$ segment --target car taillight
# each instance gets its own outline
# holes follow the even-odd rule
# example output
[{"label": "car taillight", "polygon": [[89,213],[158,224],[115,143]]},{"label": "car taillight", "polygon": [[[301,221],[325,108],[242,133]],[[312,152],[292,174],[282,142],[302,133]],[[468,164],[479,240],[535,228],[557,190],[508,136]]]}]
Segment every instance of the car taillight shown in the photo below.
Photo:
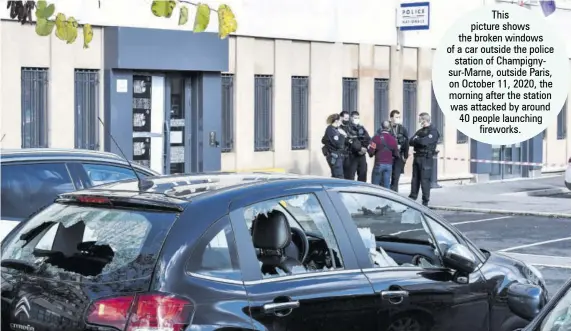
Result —
[{"label": "car taillight", "polygon": [[128,296],[102,299],[95,302],[91,305],[87,312],[87,322],[91,324],[114,327],[120,330],[133,331],[182,331],[188,326],[192,312],[192,305],[190,301],[170,295],[164,294],[139,294],[135,296]]}]

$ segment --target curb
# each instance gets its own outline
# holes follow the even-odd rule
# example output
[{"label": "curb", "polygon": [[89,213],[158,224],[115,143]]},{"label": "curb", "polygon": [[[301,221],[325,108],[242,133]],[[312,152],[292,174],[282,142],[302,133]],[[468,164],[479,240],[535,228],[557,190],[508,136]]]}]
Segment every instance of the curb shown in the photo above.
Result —
[{"label": "curb", "polygon": [[429,206],[430,209],[435,210],[449,211],[468,212],[482,213],[497,214],[514,215],[523,216],[536,216],[554,218],[567,218],[571,219],[571,214],[562,213],[544,212],[522,211],[507,210],[493,209],[484,209],[464,207],[458,207],[436,206]]}]

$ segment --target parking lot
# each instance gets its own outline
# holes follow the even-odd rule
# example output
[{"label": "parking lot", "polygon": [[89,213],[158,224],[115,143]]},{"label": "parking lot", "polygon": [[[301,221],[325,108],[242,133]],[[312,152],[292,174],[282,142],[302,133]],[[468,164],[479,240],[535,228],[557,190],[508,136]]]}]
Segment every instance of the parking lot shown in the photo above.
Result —
[{"label": "parking lot", "polygon": [[514,216],[490,214],[439,211],[447,220],[453,224],[480,247],[493,251],[500,251],[536,266],[544,275],[551,296],[571,275],[571,219],[564,219],[530,216]]}]

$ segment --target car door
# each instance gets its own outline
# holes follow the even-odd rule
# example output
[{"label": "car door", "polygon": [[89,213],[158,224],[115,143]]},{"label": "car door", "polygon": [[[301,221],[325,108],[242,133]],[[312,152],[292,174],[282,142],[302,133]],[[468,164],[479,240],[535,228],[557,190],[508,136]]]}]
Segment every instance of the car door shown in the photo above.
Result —
[{"label": "car door", "polygon": [[454,331],[459,330],[485,331],[489,330],[489,309],[488,292],[484,278],[479,271],[466,275],[444,267],[440,255],[440,250],[455,243],[461,243],[459,237],[436,220],[426,218],[422,211],[411,206],[398,196],[372,189],[353,189],[347,190],[336,190],[329,193],[347,230],[348,236],[361,238],[361,243],[370,257],[363,268],[378,295],[380,330]]},{"label": "car door", "polygon": [[59,194],[75,191],[75,187],[65,163],[61,162],[11,162],[13,163],[2,163],[1,197],[1,208],[0,239],[2,239],[20,222],[43,207],[52,203]]},{"label": "car door", "polygon": [[[250,312],[256,328],[260,330],[293,330],[297,331],[316,330],[376,330],[376,299],[371,284],[360,269],[344,230],[327,196],[323,191],[301,188],[291,188],[284,193],[268,192],[255,196],[249,196],[233,203],[231,215],[232,223],[239,249],[239,255],[244,282],[250,301]],[[292,269],[291,273],[279,273],[275,275],[261,274],[267,265],[262,263],[257,258],[266,252],[255,248],[251,228],[254,219],[259,215],[277,210],[287,216],[293,227],[300,228],[307,234],[309,246],[308,257],[303,265]]]}]

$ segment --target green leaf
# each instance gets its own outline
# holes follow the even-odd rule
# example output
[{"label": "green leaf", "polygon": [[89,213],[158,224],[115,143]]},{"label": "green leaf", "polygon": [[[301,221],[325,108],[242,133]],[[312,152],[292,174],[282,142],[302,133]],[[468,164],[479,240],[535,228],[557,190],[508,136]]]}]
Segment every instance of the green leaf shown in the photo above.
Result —
[{"label": "green leaf", "polygon": [[156,0],[152,1],[151,9],[154,15],[158,17],[162,17],[169,18],[172,16],[174,9],[176,6],[176,1],[174,0]]},{"label": "green leaf", "polygon": [[237,22],[235,17],[231,9],[228,5],[221,4],[218,9],[219,31],[219,35],[222,39],[226,38],[229,34],[237,31]]},{"label": "green leaf", "polygon": [[35,13],[37,19],[42,18],[48,19],[54,14],[55,10],[55,5],[53,4],[47,5],[47,3],[45,0],[41,0],[39,1],[38,1]]},{"label": "green leaf", "polygon": [[49,36],[53,31],[55,24],[55,22],[44,18],[37,18],[35,29],[37,35],[42,36]]},{"label": "green leaf", "polygon": [[180,9],[180,14],[179,18],[178,25],[184,25],[188,22],[188,18],[189,14],[188,9],[186,6],[182,6]]},{"label": "green leaf", "polygon": [[197,4],[197,9],[195,18],[193,31],[197,33],[204,32],[208,26],[210,19],[210,9],[208,5],[200,3]]},{"label": "green leaf", "polygon": [[56,28],[56,37],[63,41],[66,41],[67,44],[71,44],[76,40],[78,32],[78,24],[76,20],[72,17],[66,18],[64,14],[58,13],[56,16],[55,24]]},{"label": "green leaf", "polygon": [[85,49],[89,48],[89,45],[93,38],[93,30],[91,25],[89,24],[85,24],[83,27],[83,31],[84,43],[83,48]]},{"label": "green leaf", "polygon": [[56,37],[62,41],[66,41],[67,40],[66,33],[66,18],[64,14],[59,12],[56,16],[55,22],[56,30]]},{"label": "green leaf", "polygon": [[73,43],[77,39],[78,33],[78,24],[76,20],[72,17],[67,18],[66,27],[68,39],[66,40],[68,45],[69,44]]}]

